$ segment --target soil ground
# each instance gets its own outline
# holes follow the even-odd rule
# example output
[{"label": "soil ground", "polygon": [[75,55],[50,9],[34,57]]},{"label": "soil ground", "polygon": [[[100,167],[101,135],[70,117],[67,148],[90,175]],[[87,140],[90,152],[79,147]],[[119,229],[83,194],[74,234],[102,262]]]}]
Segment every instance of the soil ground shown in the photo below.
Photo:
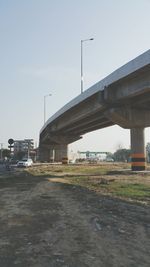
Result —
[{"label": "soil ground", "polygon": [[32,175],[21,170],[13,172],[0,172],[0,267],[12,267],[16,266],[21,267],[149,267],[150,261],[150,208],[149,204],[145,205],[141,203],[130,202],[92,191],[87,188],[71,184],[56,182],[56,177],[45,175]]}]

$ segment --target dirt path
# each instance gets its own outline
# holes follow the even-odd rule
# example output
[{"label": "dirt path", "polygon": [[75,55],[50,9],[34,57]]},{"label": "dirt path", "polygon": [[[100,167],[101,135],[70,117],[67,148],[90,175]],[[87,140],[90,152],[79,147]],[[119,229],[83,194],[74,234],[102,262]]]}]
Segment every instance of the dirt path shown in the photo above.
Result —
[{"label": "dirt path", "polygon": [[96,267],[107,267],[111,266],[118,267],[148,267],[150,260],[149,250],[150,246],[150,211],[149,207],[129,203],[115,199],[98,195],[85,189],[79,187],[57,183],[50,182],[45,178],[36,178],[27,176],[26,179],[20,177],[16,178],[11,177],[6,179],[0,179],[0,267],[12,267],[16,266],[23,267]]}]

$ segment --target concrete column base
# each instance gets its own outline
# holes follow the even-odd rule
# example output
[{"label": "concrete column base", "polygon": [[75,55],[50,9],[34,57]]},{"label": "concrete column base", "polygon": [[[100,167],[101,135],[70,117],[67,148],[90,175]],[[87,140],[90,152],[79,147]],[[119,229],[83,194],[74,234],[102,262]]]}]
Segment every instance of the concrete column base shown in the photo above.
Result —
[{"label": "concrete column base", "polygon": [[142,171],[146,169],[146,160],[145,147],[144,132],[144,128],[133,128],[130,130],[131,140],[131,152],[132,150],[131,159],[131,165],[132,171]]},{"label": "concrete column base", "polygon": [[54,149],[55,151],[55,161],[58,162],[62,162],[63,164],[67,164],[68,162],[68,146],[65,144],[61,144],[63,145],[55,145]]}]

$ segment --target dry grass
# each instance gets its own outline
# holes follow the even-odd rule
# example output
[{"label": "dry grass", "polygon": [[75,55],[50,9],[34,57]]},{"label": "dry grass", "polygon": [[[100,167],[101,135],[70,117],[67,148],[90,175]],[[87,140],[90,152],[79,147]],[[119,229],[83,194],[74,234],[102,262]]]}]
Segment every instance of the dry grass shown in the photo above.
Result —
[{"label": "dry grass", "polygon": [[88,189],[102,194],[106,194],[127,199],[145,202],[146,203],[150,203],[150,173],[146,172],[134,173],[130,171],[130,165],[125,163],[126,164],[112,163],[104,163],[97,165],[55,165],[43,165],[35,167],[29,169],[28,172],[34,176],[47,177],[48,181],[69,184],[88,188]]}]

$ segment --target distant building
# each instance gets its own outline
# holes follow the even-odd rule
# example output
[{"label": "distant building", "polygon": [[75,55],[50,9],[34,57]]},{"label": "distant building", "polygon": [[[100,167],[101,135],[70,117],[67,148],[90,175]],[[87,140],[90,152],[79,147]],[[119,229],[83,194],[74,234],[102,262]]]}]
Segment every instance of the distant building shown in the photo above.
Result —
[{"label": "distant building", "polygon": [[99,161],[105,160],[107,156],[108,152],[97,152],[99,151],[95,152],[91,151],[86,151],[84,152],[78,151],[78,157],[81,159],[87,159],[85,160],[90,159],[97,159]]},{"label": "distant building", "polygon": [[26,139],[22,140],[14,140],[14,156],[21,152],[24,153],[25,156],[29,157],[30,156],[31,158],[34,153],[35,155],[34,146],[34,140],[32,139]]}]

